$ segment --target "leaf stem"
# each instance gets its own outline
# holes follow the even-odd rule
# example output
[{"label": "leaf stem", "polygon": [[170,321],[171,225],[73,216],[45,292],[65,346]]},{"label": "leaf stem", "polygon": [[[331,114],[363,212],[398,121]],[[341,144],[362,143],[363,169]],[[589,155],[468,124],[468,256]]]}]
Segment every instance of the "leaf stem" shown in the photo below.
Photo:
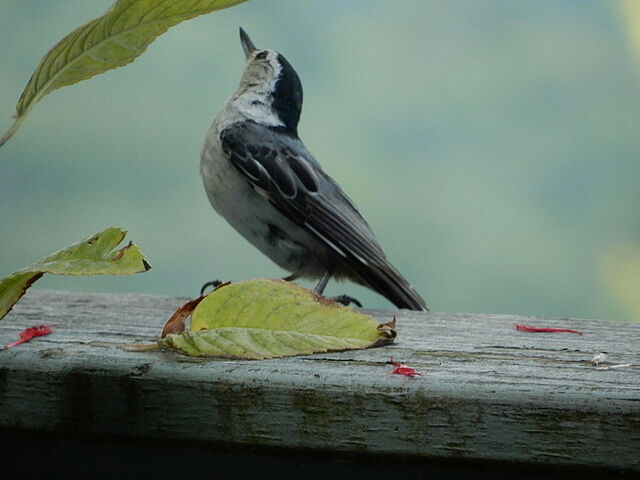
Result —
[{"label": "leaf stem", "polygon": [[16,132],[24,121],[25,117],[24,115],[19,115],[15,120],[12,125],[0,139],[0,147],[2,147]]}]

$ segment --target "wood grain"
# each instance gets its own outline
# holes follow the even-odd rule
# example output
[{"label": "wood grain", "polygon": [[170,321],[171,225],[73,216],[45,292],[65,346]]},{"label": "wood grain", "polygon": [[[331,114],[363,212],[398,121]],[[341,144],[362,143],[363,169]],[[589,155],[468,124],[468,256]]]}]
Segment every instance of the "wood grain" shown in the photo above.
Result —
[{"label": "wood grain", "polygon": [[[142,439],[168,439],[341,452],[471,461],[521,462],[549,466],[600,467],[640,471],[640,325],[595,320],[527,318],[522,316],[399,312],[399,335],[395,345],[368,350],[260,361],[190,359],[168,352],[126,352],[119,344],[153,341],[170,315],[185,299],[150,295],[77,293],[33,290],[29,293],[0,324],[0,345],[12,342],[26,326],[60,322],[54,333],[0,353],[0,429],[41,430],[71,434],[106,434]],[[581,330],[585,335],[565,333],[531,333],[516,331],[514,323]],[[389,374],[391,356],[423,372],[425,376],[412,378]],[[621,369],[599,369],[590,363],[594,353],[607,352],[607,365],[632,364]],[[379,321],[391,320],[392,311],[374,311]]]}]

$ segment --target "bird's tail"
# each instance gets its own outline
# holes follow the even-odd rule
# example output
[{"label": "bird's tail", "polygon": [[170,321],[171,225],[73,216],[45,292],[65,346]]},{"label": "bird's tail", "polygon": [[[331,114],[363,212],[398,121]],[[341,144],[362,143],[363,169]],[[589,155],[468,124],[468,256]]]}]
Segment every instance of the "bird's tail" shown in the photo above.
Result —
[{"label": "bird's tail", "polygon": [[366,271],[359,272],[363,284],[381,294],[399,308],[404,308],[417,311],[429,311],[425,301],[421,296],[395,267],[387,262],[384,265],[374,266],[369,265]]}]

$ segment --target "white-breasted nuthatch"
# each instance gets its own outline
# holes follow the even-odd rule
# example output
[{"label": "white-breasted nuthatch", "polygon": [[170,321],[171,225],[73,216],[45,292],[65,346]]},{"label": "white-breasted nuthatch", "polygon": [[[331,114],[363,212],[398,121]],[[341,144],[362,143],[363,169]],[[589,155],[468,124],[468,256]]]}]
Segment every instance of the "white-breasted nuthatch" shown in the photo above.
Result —
[{"label": "white-breasted nuthatch", "polygon": [[292,273],[287,279],[306,278],[320,278],[314,292],[322,294],[330,277],[350,279],[383,295],[398,307],[426,311],[426,302],[387,259],[373,232],[352,201],[323,169],[298,137],[297,129],[302,107],[302,87],[298,75],[288,61],[277,51],[257,49],[245,31],[240,28],[240,38],[247,62],[237,90],[226,102],[207,134],[202,152],[200,169],[207,195],[214,209],[222,216],[244,237],[279,266]]}]

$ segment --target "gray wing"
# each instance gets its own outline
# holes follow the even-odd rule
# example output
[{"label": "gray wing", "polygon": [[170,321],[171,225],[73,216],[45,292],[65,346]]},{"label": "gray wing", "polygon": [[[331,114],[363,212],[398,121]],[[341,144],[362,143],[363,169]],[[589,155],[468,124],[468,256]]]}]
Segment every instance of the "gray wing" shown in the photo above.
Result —
[{"label": "gray wing", "polygon": [[246,122],[229,127],[221,133],[222,146],[233,165],[245,175],[254,188],[258,189],[281,213],[319,238],[342,257],[360,257],[363,262],[386,262],[385,256],[372,231],[353,203],[335,182],[325,173],[300,140],[251,122]]},{"label": "gray wing", "polygon": [[[358,211],[354,204],[342,190],[323,170],[299,139],[282,131],[261,126],[252,122],[243,122],[232,126],[222,131],[220,136],[223,150],[231,162],[247,179],[254,188],[267,198],[270,203],[290,220],[304,228],[340,256],[356,272],[363,282],[384,295],[400,307],[426,309],[425,303],[402,276],[388,261],[368,224]],[[401,299],[390,290],[400,289],[401,297],[409,296],[411,300]]]}]

